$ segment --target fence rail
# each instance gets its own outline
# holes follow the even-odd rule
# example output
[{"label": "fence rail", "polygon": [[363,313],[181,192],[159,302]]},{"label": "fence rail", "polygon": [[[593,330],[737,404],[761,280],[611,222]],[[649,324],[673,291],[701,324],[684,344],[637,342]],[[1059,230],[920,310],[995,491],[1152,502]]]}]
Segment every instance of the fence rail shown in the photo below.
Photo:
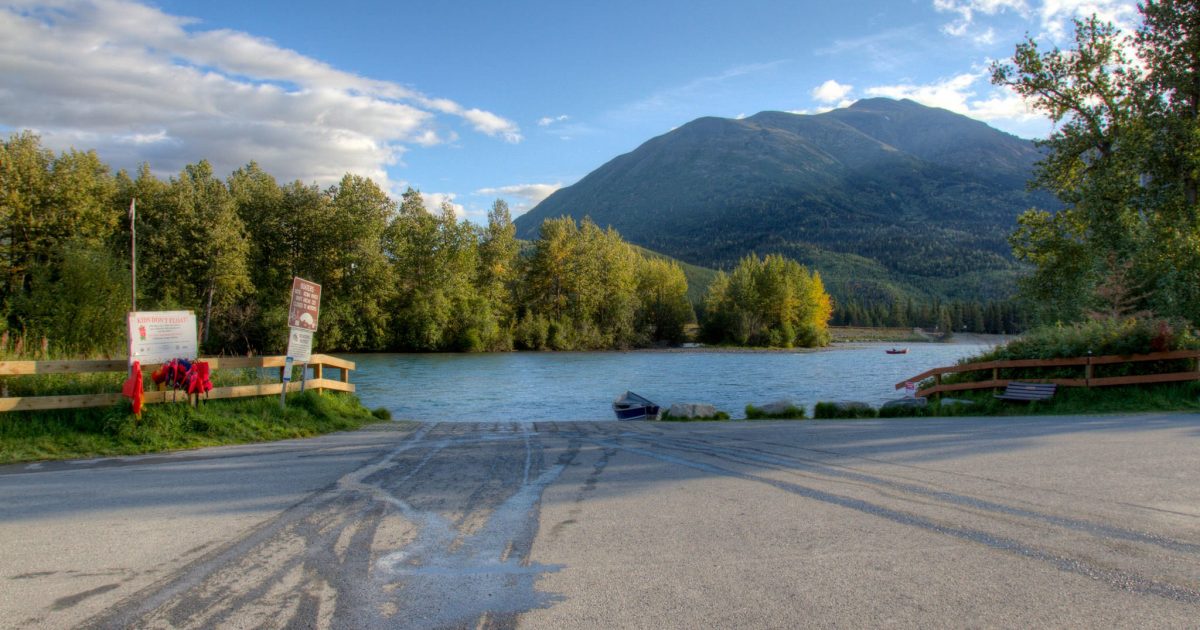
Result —
[{"label": "fence rail", "polygon": [[[1200,380],[1200,371],[1198,367],[1200,352],[1192,349],[1166,352],[1135,355],[1109,355],[1090,357],[1075,357],[1056,359],[1031,359],[982,362],[934,368],[896,384],[895,389],[905,388],[908,382],[918,383],[929,378],[934,378],[934,385],[920,390],[915,395],[923,397],[955,391],[1001,388],[1014,381],[1053,383],[1063,387],[1095,387],[1180,382]],[[1107,365],[1153,361],[1182,360],[1194,360],[1190,371],[1129,376],[1094,377],[1093,368],[1098,365]],[[1000,378],[1000,370],[1055,367],[1084,367],[1083,378]],[[942,375],[987,370],[992,370],[991,380],[946,384],[942,383]]]},{"label": "fence rail", "polygon": [[[214,387],[206,396],[209,400],[259,396],[278,395],[282,393],[286,356],[259,356],[254,357],[203,357],[198,360],[207,361],[212,369],[278,368],[280,382],[220,387]],[[286,383],[289,392],[307,389],[355,392],[355,386],[349,382],[349,374],[356,367],[354,362],[324,354],[314,354],[306,365],[301,380]],[[0,376],[52,374],[78,374],[128,371],[128,363],[124,360],[57,360],[53,361],[0,361]],[[124,397],[119,393],[10,397],[0,397],[0,412],[46,410],[110,406],[119,403]],[[147,390],[144,394],[144,404],[184,402],[189,400],[187,393],[177,390]],[[160,366],[155,364],[142,366],[144,378]],[[326,378],[325,369],[335,370],[337,378]],[[311,368],[312,378],[307,377]]]}]

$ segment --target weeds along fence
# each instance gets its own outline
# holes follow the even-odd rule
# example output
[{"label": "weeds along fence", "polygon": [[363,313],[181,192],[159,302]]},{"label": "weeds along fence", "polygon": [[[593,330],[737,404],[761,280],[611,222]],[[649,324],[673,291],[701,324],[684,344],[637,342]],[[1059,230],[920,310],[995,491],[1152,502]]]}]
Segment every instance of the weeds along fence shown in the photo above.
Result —
[{"label": "weeds along fence", "polygon": [[[348,381],[350,372],[356,368],[354,362],[323,354],[314,354],[305,366],[300,379],[284,383],[286,356],[228,357],[203,357],[198,360],[209,362],[211,370],[262,369],[278,368],[278,382],[264,382],[213,388],[205,397],[209,399],[224,399],[282,394],[285,384],[289,392],[306,389],[354,392],[356,387]],[[0,361],[0,379],[11,376],[52,375],[75,375],[105,373],[127,374],[129,367],[125,360],[21,360],[17,361]],[[124,399],[121,392],[59,395],[8,396],[4,386],[0,402],[0,412],[46,410],[112,406]],[[144,393],[144,404],[189,401],[186,392],[168,389],[155,390],[149,376],[159,365],[142,366],[144,378],[149,387]]]},{"label": "weeds along fence", "polygon": [[[916,395],[922,397],[956,391],[1004,388],[1012,381],[1053,383],[1061,387],[1098,387],[1153,384],[1200,380],[1200,350],[1180,350],[1175,351],[1136,355],[1116,355],[1077,357],[1054,359],[1033,359],[990,361],[934,368],[896,384],[895,389],[905,388],[908,382],[918,383],[933,378],[933,385],[919,390]],[[1177,362],[1187,361],[1188,370],[1132,375],[1096,376],[1096,367],[1164,361]],[[991,378],[943,383],[944,376],[991,371]],[[1045,376],[1044,372],[1079,370],[1081,378]]]}]

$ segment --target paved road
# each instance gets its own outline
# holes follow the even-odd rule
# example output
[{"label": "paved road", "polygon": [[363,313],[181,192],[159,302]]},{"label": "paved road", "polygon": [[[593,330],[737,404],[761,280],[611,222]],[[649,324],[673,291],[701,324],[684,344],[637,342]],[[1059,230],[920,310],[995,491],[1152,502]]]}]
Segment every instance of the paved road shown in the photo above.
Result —
[{"label": "paved road", "polygon": [[399,424],[314,439],[155,456],[0,468],[0,627],[226,627],[443,628],[904,626],[909,627],[1196,627],[1200,614],[1200,415],[1145,415],[1092,418],[680,424],[631,423]]}]

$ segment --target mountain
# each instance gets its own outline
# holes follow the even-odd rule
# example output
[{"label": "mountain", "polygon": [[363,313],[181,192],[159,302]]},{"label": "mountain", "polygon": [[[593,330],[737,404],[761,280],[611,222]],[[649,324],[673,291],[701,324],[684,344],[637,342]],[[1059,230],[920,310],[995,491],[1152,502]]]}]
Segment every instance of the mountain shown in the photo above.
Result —
[{"label": "mountain", "polygon": [[1034,144],[958,114],[905,100],[867,99],[846,108],[815,115],[763,112],[744,119],[700,118],[649,141],[601,166],[572,186],[558,190],[516,221],[519,236],[533,239],[543,219],[567,215],[614,227],[630,242],[699,266],[727,268],[749,253],[783,253],[820,271],[836,298],[875,301],[907,294],[917,297],[994,298],[1010,293],[1019,270],[1006,241],[1020,212],[1032,206],[1056,208],[1053,197],[1025,190],[1040,154]]}]

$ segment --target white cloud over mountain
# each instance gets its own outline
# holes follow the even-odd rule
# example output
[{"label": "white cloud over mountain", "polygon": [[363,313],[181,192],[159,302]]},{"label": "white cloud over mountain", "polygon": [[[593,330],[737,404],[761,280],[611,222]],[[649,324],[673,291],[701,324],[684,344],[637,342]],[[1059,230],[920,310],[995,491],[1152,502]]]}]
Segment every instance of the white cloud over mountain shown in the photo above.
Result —
[{"label": "white cloud over mountain", "polygon": [[409,145],[430,146],[457,138],[447,118],[457,119],[474,131],[512,143],[523,139],[518,125],[496,114],[427,95],[393,82],[374,80],[344,71],[251,34],[224,29],[202,30],[193,20],[128,0],[13,0],[0,6],[0,124],[40,132],[46,145],[56,148],[95,148],[107,162],[127,167],[148,160],[156,171],[170,173],[204,157],[213,163],[218,173],[228,172],[254,159],[282,180],[301,179],[325,184],[337,181],[346,171],[368,176],[390,189],[386,168],[399,162]]},{"label": "white cloud over mountain", "polygon": [[525,212],[559,189],[563,187],[562,183],[552,184],[522,184],[478,189],[475,194],[480,195],[506,198],[512,201],[510,205],[514,217]]}]

